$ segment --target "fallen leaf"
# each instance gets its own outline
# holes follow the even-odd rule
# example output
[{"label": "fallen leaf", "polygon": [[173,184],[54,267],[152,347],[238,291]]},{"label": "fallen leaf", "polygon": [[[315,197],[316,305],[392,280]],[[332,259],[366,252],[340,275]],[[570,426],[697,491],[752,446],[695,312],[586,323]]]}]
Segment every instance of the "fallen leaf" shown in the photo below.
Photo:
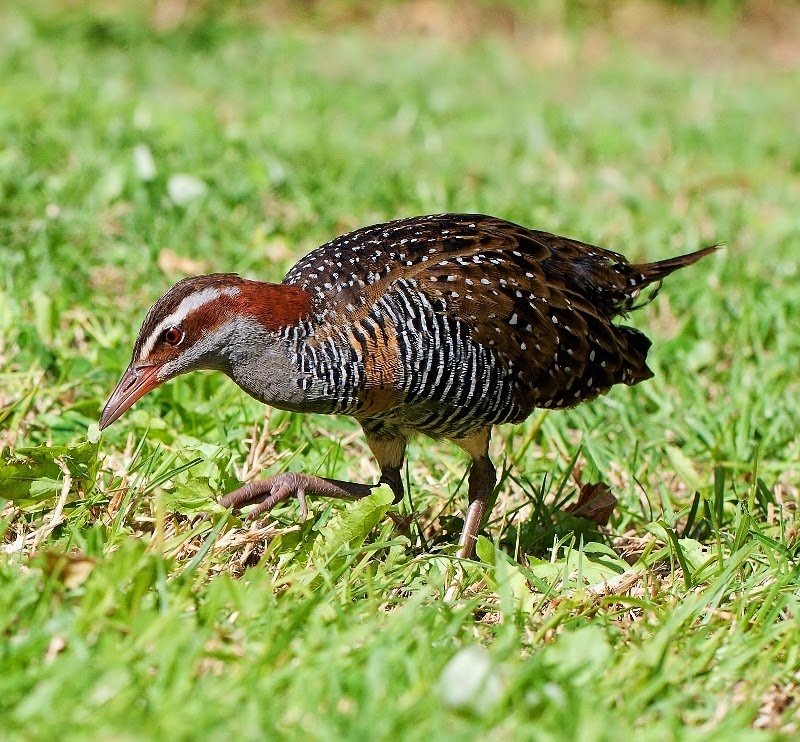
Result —
[{"label": "fallen leaf", "polygon": [[86,581],[96,565],[95,560],[79,552],[65,553],[49,550],[44,553],[44,571],[48,576],[61,582],[68,589],[75,589]]},{"label": "fallen leaf", "polygon": [[567,506],[564,511],[593,522],[601,526],[607,525],[618,499],[612,494],[609,485],[602,483],[588,484],[582,486],[579,494],[578,501]]},{"label": "fallen leaf", "polygon": [[160,269],[167,274],[181,274],[194,275],[202,273],[208,270],[208,266],[207,262],[194,260],[184,256],[180,256],[170,249],[164,249],[160,251],[157,262]]},{"label": "fallen leaf", "polygon": [[67,646],[67,641],[62,635],[56,635],[52,637],[45,654],[45,664],[51,664],[55,659]]}]

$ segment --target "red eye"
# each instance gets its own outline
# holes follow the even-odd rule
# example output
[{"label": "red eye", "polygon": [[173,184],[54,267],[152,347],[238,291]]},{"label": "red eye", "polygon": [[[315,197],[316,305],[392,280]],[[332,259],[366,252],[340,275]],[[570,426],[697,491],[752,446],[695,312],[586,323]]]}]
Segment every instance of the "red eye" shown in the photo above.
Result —
[{"label": "red eye", "polygon": [[179,328],[172,326],[165,330],[162,336],[162,340],[169,345],[176,346],[183,340],[184,334]]}]

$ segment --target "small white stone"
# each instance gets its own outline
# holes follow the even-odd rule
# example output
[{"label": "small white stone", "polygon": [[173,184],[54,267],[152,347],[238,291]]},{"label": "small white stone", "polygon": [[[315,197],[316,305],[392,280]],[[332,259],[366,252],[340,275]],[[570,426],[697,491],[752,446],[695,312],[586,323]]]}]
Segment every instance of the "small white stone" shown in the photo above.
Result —
[{"label": "small white stone", "polygon": [[151,151],[148,145],[141,143],[135,146],[133,150],[133,160],[135,172],[140,180],[145,181],[151,181],[156,177],[157,171],[156,165]]},{"label": "small white stone", "polygon": [[445,665],[438,682],[438,690],[444,704],[451,708],[473,712],[479,715],[483,715],[490,711],[502,700],[504,685],[501,675],[493,665],[490,655],[482,646],[472,645],[462,649]]},{"label": "small white stone", "polygon": [[206,184],[198,178],[189,174],[178,173],[169,177],[167,184],[167,191],[170,198],[176,205],[185,205],[204,196],[208,190]]}]

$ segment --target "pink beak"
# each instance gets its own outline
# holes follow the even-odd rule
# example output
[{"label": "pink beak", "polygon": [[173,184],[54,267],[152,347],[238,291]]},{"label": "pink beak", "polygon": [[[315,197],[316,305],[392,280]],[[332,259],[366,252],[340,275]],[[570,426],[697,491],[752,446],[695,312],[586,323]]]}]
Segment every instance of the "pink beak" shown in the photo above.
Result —
[{"label": "pink beak", "polygon": [[109,426],[121,416],[138,400],[161,383],[157,375],[160,368],[158,365],[138,368],[131,364],[126,371],[112,394],[108,400],[102,413],[99,424],[101,430]]}]

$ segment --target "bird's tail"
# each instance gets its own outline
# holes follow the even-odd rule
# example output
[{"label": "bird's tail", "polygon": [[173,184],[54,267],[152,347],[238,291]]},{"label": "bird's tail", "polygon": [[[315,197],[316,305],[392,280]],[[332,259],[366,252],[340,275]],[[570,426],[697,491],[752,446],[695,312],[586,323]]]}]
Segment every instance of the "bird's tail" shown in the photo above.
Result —
[{"label": "bird's tail", "polygon": [[718,244],[687,254],[673,258],[650,263],[633,266],[633,270],[641,273],[644,278],[639,285],[642,287],[661,280],[675,271],[693,264],[704,257],[713,253],[721,246]]},{"label": "bird's tail", "polygon": [[[633,289],[618,307],[623,312],[633,311],[646,305],[653,301],[661,290],[662,282],[665,277],[680,269],[691,265],[708,255],[713,253],[721,246],[717,244],[694,252],[677,257],[651,263],[639,264],[629,266],[628,271]],[[643,288],[652,287],[644,294],[640,293]]]}]

